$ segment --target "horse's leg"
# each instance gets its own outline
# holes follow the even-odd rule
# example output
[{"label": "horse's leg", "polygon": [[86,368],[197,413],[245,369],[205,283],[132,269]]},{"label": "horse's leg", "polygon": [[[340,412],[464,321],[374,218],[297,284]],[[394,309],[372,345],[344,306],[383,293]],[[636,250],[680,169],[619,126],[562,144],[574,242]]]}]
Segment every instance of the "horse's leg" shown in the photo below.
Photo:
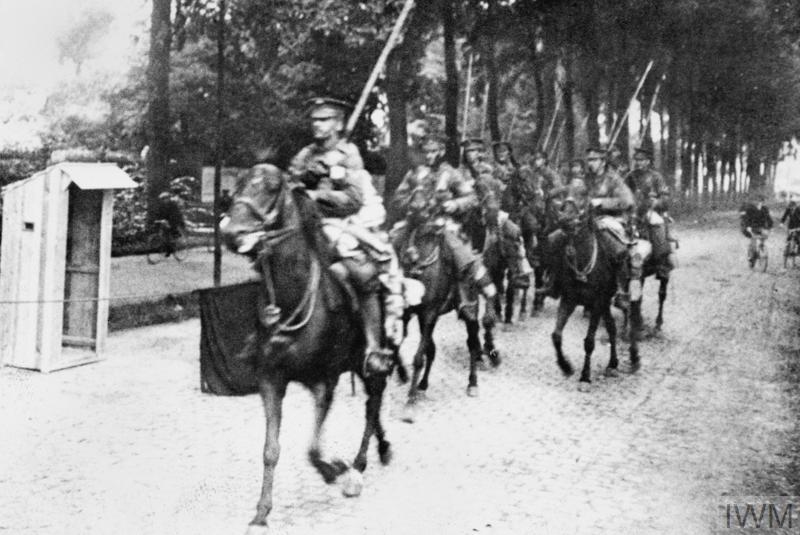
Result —
[{"label": "horse's leg", "polygon": [[477,371],[478,361],[481,360],[481,353],[479,333],[479,323],[475,320],[465,320],[467,332],[467,344],[470,356],[469,375],[469,379],[467,391],[467,395],[475,398],[478,394]]},{"label": "horse's leg", "polygon": [[[365,382],[367,397],[366,406],[365,425],[359,450],[353,462],[353,469],[347,473],[342,490],[343,494],[348,497],[354,497],[360,495],[363,489],[363,473],[367,465],[367,451],[372,435],[380,428],[383,435],[383,430],[379,423],[379,417],[383,394],[386,384],[386,377],[370,377]],[[390,444],[382,438],[379,443],[379,449],[382,443],[388,454]]]},{"label": "horse's leg", "polygon": [[378,441],[378,451],[380,460],[383,465],[389,464],[392,458],[392,453],[389,441],[385,438],[386,433],[381,420],[380,414],[380,410],[378,410],[375,423],[375,434]]},{"label": "horse's leg", "polygon": [[434,314],[429,319],[428,317],[425,323],[424,331],[428,341],[427,342],[425,350],[425,366],[423,375],[418,387],[419,390],[423,391],[427,390],[429,383],[429,376],[436,353],[436,346],[432,336],[438,319],[438,315]]},{"label": "horse's leg", "polygon": [[631,373],[637,372],[640,367],[640,357],[638,349],[638,344],[641,334],[643,324],[641,312],[641,299],[636,301],[632,301],[630,307],[630,325],[631,329],[630,338],[630,351]]},{"label": "horse's leg", "polygon": [[490,363],[492,367],[496,367],[500,365],[501,361],[500,355],[494,344],[494,336],[493,331],[494,327],[494,323],[483,321],[484,333],[484,340],[483,351],[489,358]]},{"label": "horse's leg", "polygon": [[576,307],[576,303],[562,297],[559,302],[556,325],[551,337],[557,356],[557,363],[565,376],[569,376],[573,373],[573,369],[571,365],[564,355],[562,349],[562,336],[563,330],[569,318]]},{"label": "horse's leg", "polygon": [[336,481],[337,477],[346,471],[348,467],[345,463],[339,460],[328,462],[322,459],[320,447],[322,428],[329,412],[338,378],[323,381],[314,385],[311,390],[314,398],[315,406],[315,419],[312,438],[308,451],[308,457],[310,462],[322,476],[326,483],[330,484]]},{"label": "horse's leg", "polygon": [[584,364],[579,382],[579,391],[588,392],[588,386],[591,382],[591,356],[595,348],[595,338],[600,319],[602,313],[601,308],[597,302],[591,308],[589,325],[584,342],[584,352],[585,350]]},{"label": "horse's leg", "polygon": [[611,311],[610,307],[607,303],[603,312],[603,318],[605,327],[608,334],[610,349],[610,356],[608,365],[605,372],[606,376],[612,377],[617,376],[618,360],[616,340],[617,333],[615,320]]},{"label": "horse's leg", "polygon": [[659,299],[659,304],[658,313],[655,326],[656,331],[660,331],[662,327],[663,323],[663,309],[664,303],[667,297],[667,289],[669,281],[669,278],[660,278],[660,283],[658,295]]},{"label": "horse's leg", "polygon": [[527,310],[528,288],[523,288],[520,293],[520,302],[519,317],[520,321],[525,318]]},{"label": "horse's leg", "polygon": [[[427,366],[428,373],[432,362],[428,362],[429,356],[435,356],[435,346],[433,340],[432,335],[438,316],[436,310],[420,309],[417,315],[419,325],[420,339],[418,347],[413,359],[413,371],[409,389],[408,397],[403,416],[400,418],[407,423],[413,423],[415,416],[414,408],[419,400],[422,369]],[[424,385],[427,389],[427,380]]]},{"label": "horse's leg", "polygon": [[266,431],[263,458],[264,471],[261,496],[258,502],[256,515],[250,523],[248,534],[253,535],[266,532],[267,524],[267,518],[272,508],[272,491],[275,467],[279,459],[280,449],[279,439],[282,411],[282,404],[286,389],[286,382],[281,379],[277,380],[269,378],[259,380],[259,390],[265,411]]},{"label": "horse's leg", "polygon": [[505,317],[504,319],[505,323],[510,324],[513,322],[513,315],[514,305],[516,290],[514,283],[511,279],[511,274],[509,271],[509,278],[506,289],[505,294],[506,303],[505,304]]}]

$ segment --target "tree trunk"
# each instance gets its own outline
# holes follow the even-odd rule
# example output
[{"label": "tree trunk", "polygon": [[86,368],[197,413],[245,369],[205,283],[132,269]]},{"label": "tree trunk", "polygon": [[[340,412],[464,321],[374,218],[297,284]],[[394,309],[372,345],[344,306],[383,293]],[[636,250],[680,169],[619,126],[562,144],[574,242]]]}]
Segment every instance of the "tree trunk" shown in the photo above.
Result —
[{"label": "tree trunk", "polygon": [[490,34],[486,40],[485,52],[486,60],[486,71],[488,84],[487,117],[490,136],[492,141],[498,141],[502,139],[502,135],[499,126],[498,93],[499,79],[495,54],[495,47],[494,36]]},{"label": "tree trunk", "polygon": [[171,30],[170,15],[170,0],[153,0],[151,16],[149,63],[147,75],[149,107],[147,118],[147,135],[149,147],[146,160],[148,181],[147,185],[148,217],[152,222],[158,203],[158,195],[167,188],[169,181],[169,147],[170,143],[169,88]]},{"label": "tree trunk", "polygon": [[447,140],[446,158],[453,166],[458,165],[459,156],[457,119],[459,90],[459,80],[456,59],[456,45],[455,41],[456,23],[452,0],[441,0],[441,14],[443,27],[444,45],[444,59],[446,76],[445,89],[445,133]]},{"label": "tree trunk", "polygon": [[394,191],[400,183],[409,166],[407,119],[407,104],[404,69],[405,59],[401,49],[396,49],[389,57],[386,69],[386,92],[388,104],[388,111],[390,138],[390,145],[388,151],[387,169],[384,196],[388,200]]},{"label": "tree trunk", "polygon": [[537,58],[537,53],[534,49],[533,74],[536,93],[536,127],[534,131],[532,142],[532,147],[539,147],[541,142],[543,141],[542,136],[546,121],[546,102],[547,96],[543,76],[541,60]]}]

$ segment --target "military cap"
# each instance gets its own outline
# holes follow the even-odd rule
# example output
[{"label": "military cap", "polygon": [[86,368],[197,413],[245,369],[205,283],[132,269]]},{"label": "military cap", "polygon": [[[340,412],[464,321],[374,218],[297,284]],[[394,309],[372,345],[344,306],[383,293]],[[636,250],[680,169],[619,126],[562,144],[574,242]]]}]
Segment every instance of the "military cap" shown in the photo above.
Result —
[{"label": "military cap", "polygon": [[600,156],[604,158],[606,157],[607,153],[606,149],[602,148],[598,146],[591,146],[585,150],[587,156],[594,153],[601,155]]},{"label": "military cap", "polygon": [[634,150],[634,158],[639,157],[647,158],[652,160],[653,156],[653,154],[651,150],[647,148],[643,147],[639,147]]},{"label": "military cap", "polygon": [[461,146],[465,152],[474,150],[478,150],[482,151],[485,150],[485,145],[483,139],[479,138],[472,138],[466,140],[461,143]]},{"label": "military cap", "polygon": [[439,147],[443,147],[446,143],[446,137],[436,134],[428,134],[423,137],[421,143],[421,147],[427,147],[425,146],[435,145]]},{"label": "military cap", "polygon": [[328,97],[318,97],[310,99],[306,102],[308,109],[309,116],[317,118],[339,117],[343,117],[354,107],[349,103],[345,101]]},{"label": "military cap", "polygon": [[493,141],[492,145],[494,149],[505,146],[510,151],[514,150],[513,149],[512,145],[507,141]]}]

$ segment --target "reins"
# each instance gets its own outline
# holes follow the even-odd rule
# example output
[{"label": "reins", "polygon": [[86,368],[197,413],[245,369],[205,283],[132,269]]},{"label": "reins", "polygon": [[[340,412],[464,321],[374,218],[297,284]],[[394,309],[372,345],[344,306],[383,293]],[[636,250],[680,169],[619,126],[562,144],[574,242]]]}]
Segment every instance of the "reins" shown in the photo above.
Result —
[{"label": "reins", "polygon": [[[275,333],[289,333],[298,331],[306,326],[310,320],[316,303],[321,275],[321,268],[319,259],[315,254],[311,254],[311,261],[309,279],[303,294],[298,304],[285,320],[281,320],[282,310],[277,305],[274,283],[270,258],[275,247],[290,237],[300,232],[299,225],[293,225],[288,227],[272,230],[259,231],[259,240],[262,246],[258,256],[258,261],[263,276],[267,302],[265,306],[259,308],[259,321],[265,327]],[[272,209],[263,215],[249,198],[241,198],[236,201],[244,205],[261,219],[265,227],[276,222],[280,213],[280,208],[285,198],[285,188],[281,193]]]},{"label": "reins", "polygon": [[565,261],[567,265],[574,273],[577,279],[582,282],[586,282],[588,275],[593,271],[596,266],[598,254],[598,244],[597,237],[594,231],[589,226],[589,231],[591,235],[591,252],[589,261],[583,269],[579,269],[577,265],[577,257],[573,261],[570,257],[570,255],[566,255]]}]

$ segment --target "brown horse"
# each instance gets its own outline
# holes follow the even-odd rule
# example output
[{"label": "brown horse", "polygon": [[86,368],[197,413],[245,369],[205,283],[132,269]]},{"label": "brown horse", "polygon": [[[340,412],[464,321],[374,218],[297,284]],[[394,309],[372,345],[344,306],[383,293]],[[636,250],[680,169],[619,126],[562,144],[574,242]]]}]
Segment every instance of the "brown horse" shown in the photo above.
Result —
[{"label": "brown horse", "polygon": [[[317,209],[302,187],[290,185],[278,168],[265,165],[257,167],[253,178],[245,184],[235,197],[222,231],[229,248],[252,257],[264,283],[263,303],[259,303],[260,316],[259,326],[249,354],[258,383],[266,418],[266,435],[263,458],[264,467],[262,492],[248,533],[267,533],[267,517],[272,509],[272,491],[274,472],[280,451],[279,440],[283,399],[289,382],[294,381],[304,384],[315,397],[315,421],[313,438],[308,450],[308,458],[327,483],[333,483],[339,475],[349,472],[343,491],[347,496],[360,494],[362,483],[361,475],[367,464],[366,453],[372,434],[377,435],[380,460],[386,465],[392,454],[379,416],[386,376],[364,376],[365,341],[357,314],[350,306],[346,292],[328,271],[327,245],[321,234]],[[353,463],[354,472],[343,461],[324,461],[320,448],[320,436],[340,375],[351,370],[362,379],[368,397],[366,403],[366,421],[359,450]]]},{"label": "brown horse", "polygon": [[[609,337],[610,358],[606,371],[606,375],[613,376],[617,374],[618,362],[616,342],[616,325],[611,310],[611,303],[617,287],[617,275],[611,256],[604,246],[604,240],[600,233],[590,212],[584,212],[567,231],[569,245],[574,249],[574,254],[565,259],[566,273],[562,273],[562,293],[558,309],[555,329],[551,336],[557,357],[557,363],[564,374],[570,376],[574,370],[562,351],[562,334],[567,321],[577,305],[582,305],[590,311],[589,325],[584,342],[585,358],[579,384],[581,390],[586,391],[591,380],[591,357],[595,347],[595,335],[602,317]],[[631,327],[634,332],[630,339],[630,355],[631,371],[637,371],[640,365],[640,358],[638,348],[638,331],[641,325],[641,300],[631,302]]]}]

